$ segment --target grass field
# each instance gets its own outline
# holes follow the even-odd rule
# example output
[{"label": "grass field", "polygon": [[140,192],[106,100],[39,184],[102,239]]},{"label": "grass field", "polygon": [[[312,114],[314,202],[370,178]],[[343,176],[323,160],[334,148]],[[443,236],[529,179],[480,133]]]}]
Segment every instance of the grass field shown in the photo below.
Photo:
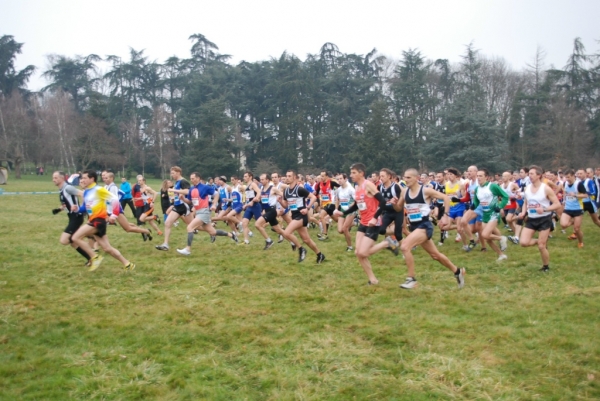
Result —
[{"label": "grass field", "polygon": [[[585,217],[586,248],[580,250],[558,230],[549,244],[552,260],[550,274],[537,272],[541,266],[538,249],[522,249],[509,243],[508,260],[498,265],[494,252],[465,254],[452,240],[442,248],[456,264],[467,267],[466,287],[460,291],[448,270],[428,259],[421,249],[415,251],[419,289],[408,291],[397,288],[407,274],[402,258],[383,251],[371,258],[380,286],[366,286],[367,279],[353,254],[346,252],[342,238],[331,234],[329,242],[319,243],[328,260],[318,266],[312,253],[302,265],[287,244],[276,244],[270,251],[262,251],[263,241],[255,235],[248,247],[221,237],[212,245],[205,234],[197,235],[190,258],[178,255],[174,249],[186,245],[184,227],[174,229],[169,253],[154,250],[161,238],[149,243],[116,227],[109,227],[110,241],[138,266],[133,273],[124,273],[119,263],[108,256],[98,271],[89,274],[79,254],[57,242],[67,220],[64,214],[53,216],[50,211],[58,204],[58,195],[0,195],[0,400],[63,400],[67,399],[254,400],[433,400],[591,400],[600,398],[600,295],[599,254],[600,230]],[[4,191],[42,191],[54,189],[49,176],[10,180]]]}]

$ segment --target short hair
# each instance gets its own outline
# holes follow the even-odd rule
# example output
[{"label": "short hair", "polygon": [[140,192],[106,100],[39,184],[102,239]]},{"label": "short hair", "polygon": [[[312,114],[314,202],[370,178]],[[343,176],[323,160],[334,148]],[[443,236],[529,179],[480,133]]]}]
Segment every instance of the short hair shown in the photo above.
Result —
[{"label": "short hair", "polygon": [[413,168],[408,168],[410,169],[405,170],[405,174],[408,173],[414,174],[415,176],[419,176],[419,171],[418,173],[417,169]]},{"label": "short hair", "polygon": [[95,170],[89,169],[90,170],[86,170],[81,174],[85,174],[89,177],[87,178],[92,178],[94,182],[97,182],[97,173]]},{"label": "short hair", "polygon": [[202,178],[201,176],[200,173],[196,172],[192,172],[191,175],[196,176],[200,181]]},{"label": "short hair", "polygon": [[181,168],[177,166],[172,166],[174,167],[171,167],[170,171],[175,171],[179,173],[180,174],[182,173],[182,169]]},{"label": "short hair", "polygon": [[460,172],[455,168],[451,167],[447,169],[448,173],[450,173],[458,177],[461,176]]},{"label": "short hair", "polygon": [[544,172],[543,168],[539,166],[535,165],[531,165],[528,170],[527,173],[531,170],[535,170],[537,175],[542,175]]},{"label": "short hair", "polygon": [[267,173],[262,173],[264,174],[261,174],[259,178],[262,180],[263,178],[264,175],[264,179],[267,179],[268,181],[269,178]]},{"label": "short hair", "polygon": [[529,167],[522,167],[521,170],[522,170],[526,173],[528,173],[530,169]]},{"label": "short hair", "polygon": [[386,168],[383,168],[379,171],[382,171],[389,175],[392,178],[396,176],[396,173],[390,169]]},{"label": "short hair", "polygon": [[231,176],[232,181],[235,180],[239,180],[239,179],[236,175],[232,175],[234,176]]},{"label": "short hair", "polygon": [[366,173],[366,167],[364,164],[360,163],[355,163],[350,166],[350,167],[351,170],[355,170],[364,174]]},{"label": "short hair", "polygon": [[293,177],[296,178],[297,178],[297,174],[296,171],[292,170],[287,170],[286,174],[290,172],[291,172]]},{"label": "short hair", "polygon": [[346,173],[339,173],[340,176],[342,176],[342,178],[347,180],[348,178],[348,177]]},{"label": "short hair", "polygon": [[252,178],[254,178],[254,176],[252,172],[250,171],[246,171],[245,174]]},{"label": "short hair", "polygon": [[57,174],[63,178],[64,180],[66,177],[66,173],[62,171],[54,171],[53,175],[54,174]]},{"label": "short hair", "polygon": [[271,177],[273,175],[277,175],[277,178],[279,178],[279,174],[277,172],[273,172],[272,174],[271,172]]},{"label": "short hair", "polygon": [[575,170],[573,169],[568,169],[567,171],[566,169],[565,175],[569,175],[574,176],[575,174]]},{"label": "short hair", "polygon": [[[490,177],[490,173],[488,169],[484,168],[481,168],[477,171],[481,171],[483,172],[485,177]],[[495,174],[498,175],[500,174]]]}]

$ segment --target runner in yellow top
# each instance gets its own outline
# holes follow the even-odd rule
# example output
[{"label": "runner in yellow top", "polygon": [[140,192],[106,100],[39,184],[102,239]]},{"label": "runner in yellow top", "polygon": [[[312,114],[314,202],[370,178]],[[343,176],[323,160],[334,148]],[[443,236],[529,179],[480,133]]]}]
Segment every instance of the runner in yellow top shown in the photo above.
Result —
[{"label": "runner in yellow top", "polygon": [[[120,205],[117,197],[106,189],[97,185],[97,174],[93,169],[83,172],[80,180],[80,184],[84,190],[84,203],[80,208],[80,212],[88,214],[88,223],[79,228],[72,237],[72,241],[90,255],[95,254],[90,245],[85,240],[86,237],[94,236],[98,244],[102,247],[104,251],[123,263],[125,270],[134,270],[136,266],[123,257],[119,251],[111,246],[106,235],[106,230],[108,214],[107,207],[112,208],[112,213],[109,219],[113,224],[116,220],[116,216],[120,213]],[[99,255],[95,255],[91,260],[91,266],[89,271],[94,271],[99,267],[103,258]]]}]

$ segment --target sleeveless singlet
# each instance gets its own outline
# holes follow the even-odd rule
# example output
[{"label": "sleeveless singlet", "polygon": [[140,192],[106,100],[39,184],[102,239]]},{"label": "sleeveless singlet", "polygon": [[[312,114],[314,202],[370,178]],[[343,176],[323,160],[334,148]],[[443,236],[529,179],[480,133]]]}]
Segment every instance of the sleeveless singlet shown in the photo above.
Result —
[{"label": "sleeveless singlet", "polygon": [[532,193],[532,185],[528,185],[525,190],[525,197],[527,201],[528,207],[528,218],[533,219],[549,216],[552,212],[537,213],[536,208],[541,207],[546,208],[550,206],[550,202],[545,193],[546,184],[542,183],[541,184],[536,193]]},{"label": "sleeveless singlet", "polygon": [[405,208],[408,220],[412,224],[417,224],[423,221],[428,221],[431,209],[427,203],[425,197],[424,192],[424,188],[421,184],[418,194],[413,198],[410,197],[410,189],[406,190],[405,197]]},{"label": "sleeveless singlet", "polygon": [[366,179],[362,184],[356,188],[355,194],[355,198],[358,208],[360,212],[361,220],[361,224],[365,226],[369,226],[369,221],[373,218],[379,206],[379,202],[376,198],[368,196],[365,189],[366,185]]}]

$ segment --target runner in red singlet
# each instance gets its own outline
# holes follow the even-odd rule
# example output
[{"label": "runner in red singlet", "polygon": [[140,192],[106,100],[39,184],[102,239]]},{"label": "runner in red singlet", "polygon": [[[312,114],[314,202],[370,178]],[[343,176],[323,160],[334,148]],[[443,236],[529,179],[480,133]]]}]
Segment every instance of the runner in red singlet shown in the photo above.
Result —
[{"label": "runner in red singlet", "polygon": [[355,194],[355,203],[343,213],[337,210],[334,213],[339,216],[346,216],[359,209],[361,218],[356,237],[356,255],[362,267],[369,279],[368,284],[373,285],[379,283],[373,272],[369,257],[382,249],[388,248],[396,255],[398,255],[399,249],[398,242],[390,237],[378,244],[375,244],[379,235],[381,221],[380,216],[386,205],[384,197],[373,183],[365,178],[366,167],[360,163],[356,163],[351,166],[351,180],[357,184]]}]

